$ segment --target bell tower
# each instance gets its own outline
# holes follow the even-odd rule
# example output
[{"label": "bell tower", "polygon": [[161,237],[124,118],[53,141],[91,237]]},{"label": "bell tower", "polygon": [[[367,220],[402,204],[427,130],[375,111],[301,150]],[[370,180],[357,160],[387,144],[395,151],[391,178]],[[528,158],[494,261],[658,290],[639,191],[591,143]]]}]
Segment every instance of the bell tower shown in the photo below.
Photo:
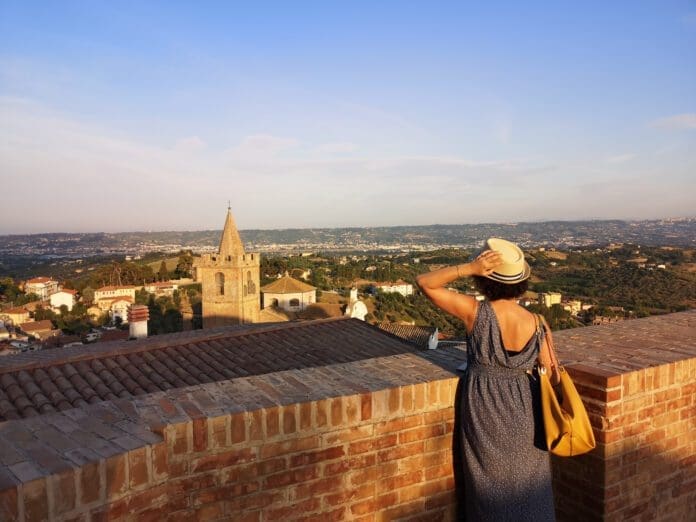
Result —
[{"label": "bell tower", "polygon": [[260,307],[260,255],[256,253],[245,253],[243,244],[240,237],[229,206],[217,254],[206,254],[197,259],[195,263],[197,278],[202,283],[202,314],[203,328],[236,325],[258,322]]}]

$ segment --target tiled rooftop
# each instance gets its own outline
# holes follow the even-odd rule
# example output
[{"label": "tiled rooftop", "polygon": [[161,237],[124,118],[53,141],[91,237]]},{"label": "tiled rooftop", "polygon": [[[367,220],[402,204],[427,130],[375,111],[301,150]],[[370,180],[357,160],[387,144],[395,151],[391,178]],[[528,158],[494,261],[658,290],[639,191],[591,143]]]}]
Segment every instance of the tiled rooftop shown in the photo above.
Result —
[{"label": "tiled rooftop", "polygon": [[405,325],[394,323],[383,322],[378,325],[380,329],[405,340],[421,348],[428,348],[428,344],[430,337],[436,330],[434,327],[430,327],[410,325]]},{"label": "tiled rooftop", "polygon": [[262,292],[278,294],[286,294],[310,292],[316,290],[316,288],[308,284],[286,275],[277,280],[266,285],[261,288]]},{"label": "tiled rooftop", "polygon": [[79,407],[98,402],[141,395],[210,382],[295,369],[336,364],[415,351],[414,347],[358,320],[337,319],[275,325],[252,325],[159,336],[140,341],[120,341],[79,347],[55,349],[0,360],[0,420],[10,420]]}]

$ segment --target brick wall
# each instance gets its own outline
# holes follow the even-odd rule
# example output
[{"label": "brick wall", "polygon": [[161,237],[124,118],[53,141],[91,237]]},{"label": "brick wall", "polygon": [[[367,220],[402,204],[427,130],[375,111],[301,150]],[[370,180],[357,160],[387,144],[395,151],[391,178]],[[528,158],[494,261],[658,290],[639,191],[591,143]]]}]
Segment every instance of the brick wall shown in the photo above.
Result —
[{"label": "brick wall", "polygon": [[[294,520],[451,520],[453,503],[450,446],[456,377],[451,371],[462,354],[440,349],[423,355],[406,354],[235,379],[91,405],[75,409],[0,424],[0,520]],[[597,434],[598,448],[586,456],[553,460],[557,510],[561,520],[684,520],[696,509],[696,387],[696,313],[687,313],[560,333],[556,337],[560,353],[586,401]]]},{"label": "brick wall", "polygon": [[568,331],[556,336],[562,360],[573,361],[566,365],[587,407],[594,429],[598,446],[593,452],[580,458],[553,458],[555,501],[560,520],[597,520],[614,521],[637,520],[690,520],[696,513],[696,313],[688,312],[600,327]]},{"label": "brick wall", "polygon": [[[382,359],[384,370],[366,379],[365,368],[376,361],[364,361],[327,368],[311,368],[200,386],[151,395],[138,400],[121,400],[10,423],[13,427],[0,434],[15,447],[44,432],[49,450],[32,447],[32,463],[17,456],[1,479],[0,512],[5,518],[23,520],[275,520],[439,520],[451,518],[453,485],[451,459],[452,407],[457,380],[450,372],[411,354]],[[0,458],[12,463],[12,456],[0,451]],[[66,442],[80,439],[82,447]],[[74,465],[61,465],[67,459]]]}]

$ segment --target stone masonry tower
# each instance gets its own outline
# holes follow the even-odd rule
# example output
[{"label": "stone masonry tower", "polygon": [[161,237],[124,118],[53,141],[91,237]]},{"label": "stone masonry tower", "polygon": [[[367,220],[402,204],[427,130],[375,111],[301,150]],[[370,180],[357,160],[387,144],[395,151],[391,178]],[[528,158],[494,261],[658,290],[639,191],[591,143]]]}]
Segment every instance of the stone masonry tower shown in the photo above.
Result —
[{"label": "stone masonry tower", "polygon": [[244,248],[229,207],[222,235],[218,253],[204,255],[197,259],[195,263],[197,278],[202,284],[202,314],[203,328],[258,322],[260,309],[260,255],[256,253],[245,253]]}]

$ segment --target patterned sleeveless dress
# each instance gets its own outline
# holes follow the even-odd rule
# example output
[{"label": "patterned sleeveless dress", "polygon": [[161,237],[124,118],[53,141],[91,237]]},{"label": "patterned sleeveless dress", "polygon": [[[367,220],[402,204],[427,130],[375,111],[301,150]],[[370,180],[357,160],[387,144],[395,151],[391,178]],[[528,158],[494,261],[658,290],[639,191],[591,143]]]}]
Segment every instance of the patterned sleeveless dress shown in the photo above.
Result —
[{"label": "patterned sleeveless dress", "polygon": [[535,365],[543,337],[543,332],[535,333],[519,353],[509,354],[504,348],[498,322],[490,302],[482,301],[479,306],[472,332],[468,336],[467,370],[460,379],[455,400],[455,421],[453,443],[453,456],[458,509],[457,519],[471,521],[555,521],[549,454],[545,448],[539,401],[539,382],[530,374]]}]

